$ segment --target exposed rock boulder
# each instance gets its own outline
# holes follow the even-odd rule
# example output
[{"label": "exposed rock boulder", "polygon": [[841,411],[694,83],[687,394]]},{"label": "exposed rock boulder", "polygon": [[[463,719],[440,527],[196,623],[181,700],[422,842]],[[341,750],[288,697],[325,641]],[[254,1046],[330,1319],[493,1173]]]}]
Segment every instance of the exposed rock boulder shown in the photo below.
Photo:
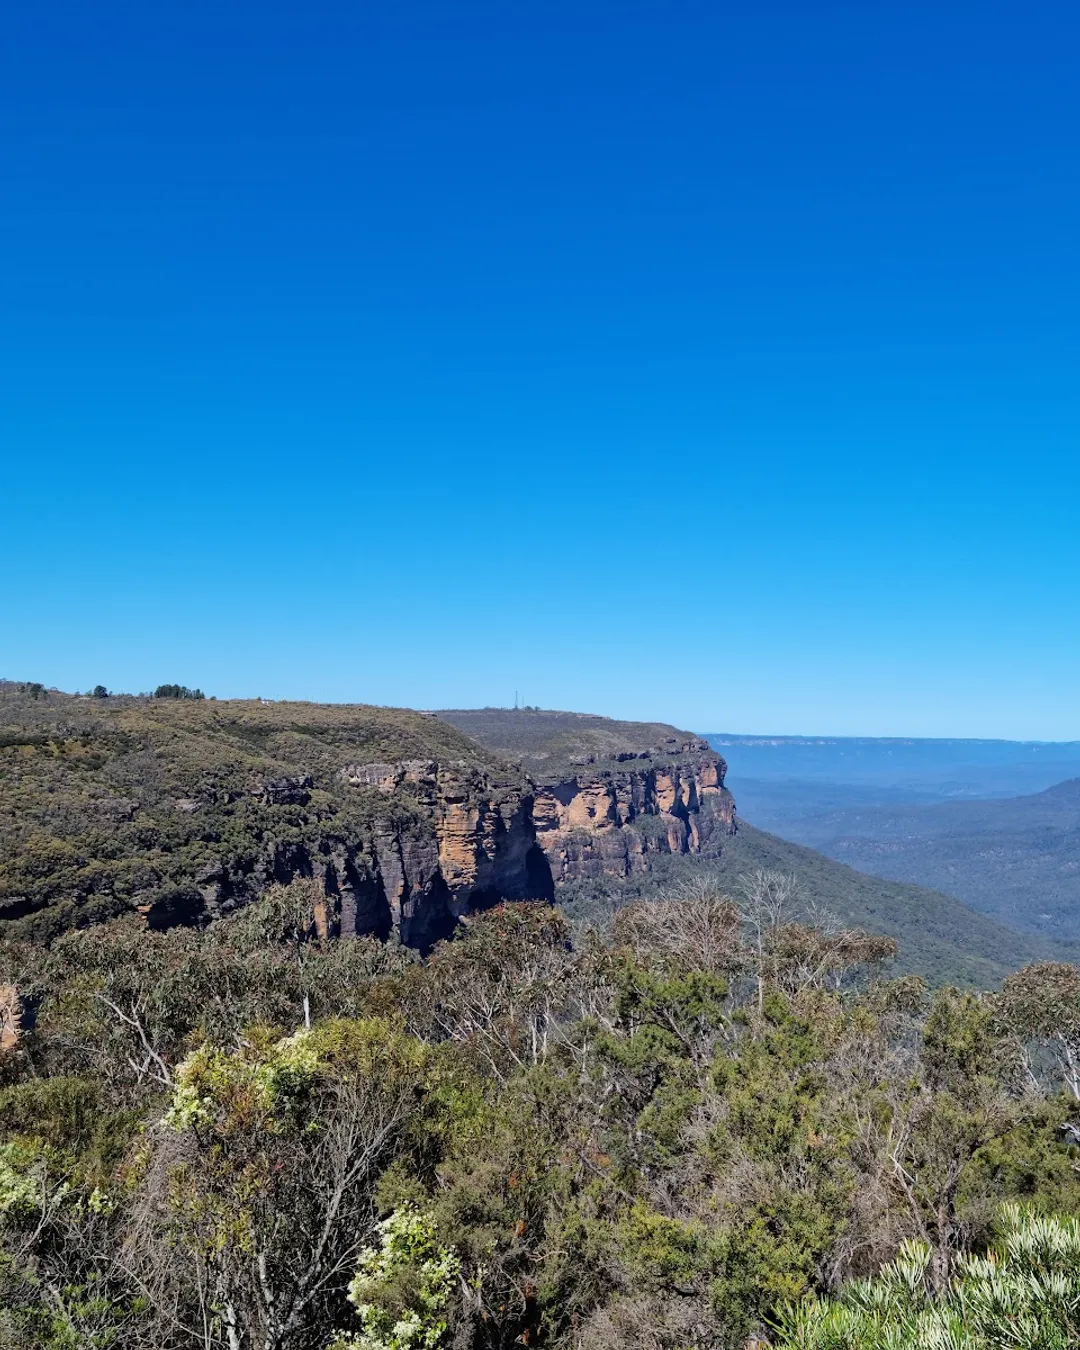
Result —
[{"label": "exposed rock boulder", "polygon": [[306,805],[310,799],[310,790],[314,784],[310,774],[292,777],[283,777],[266,782],[262,787],[261,796],[264,803],[276,805]]},{"label": "exposed rock boulder", "polygon": [[18,1050],[21,1041],[23,1012],[22,1001],[17,988],[13,985],[0,985],[0,1054]]}]

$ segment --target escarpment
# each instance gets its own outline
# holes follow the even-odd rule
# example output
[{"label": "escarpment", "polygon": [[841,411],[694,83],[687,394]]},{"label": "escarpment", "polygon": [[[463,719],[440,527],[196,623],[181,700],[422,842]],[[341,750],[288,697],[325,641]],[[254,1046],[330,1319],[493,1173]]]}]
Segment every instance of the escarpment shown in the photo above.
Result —
[{"label": "escarpment", "polygon": [[553,899],[557,883],[602,875],[627,876],[646,870],[656,853],[716,854],[734,827],[734,806],[724,786],[724,761],[703,742],[662,724],[616,723],[575,714],[485,711],[461,716],[485,725],[453,725],[453,716],[350,705],[159,699],[141,696],[86,698],[41,690],[33,695],[0,681],[0,926],[7,935],[47,942],[65,931],[136,911],[150,928],[206,924],[255,901],[272,885],[307,878],[318,885],[317,925],[325,936],[391,935],[422,950],[450,932],[460,916],[504,900]]},{"label": "escarpment", "polygon": [[617,722],[597,716],[530,709],[450,710],[439,715],[499,753],[519,759],[536,783],[533,816],[538,840],[549,860],[556,883],[603,875],[624,877],[649,870],[649,857],[659,853],[720,855],[724,839],[735,833],[735,803],[724,783],[726,763],[704,740],[663,724]]},{"label": "escarpment", "polygon": [[698,751],[686,760],[654,764],[598,766],[537,789],[534,810],[537,837],[550,862],[556,880],[569,880],[600,874],[623,876],[647,870],[650,853],[686,853],[719,856],[723,838],[735,832],[734,802],[723,781],[726,766],[721,758]]},{"label": "escarpment", "polygon": [[374,905],[342,905],[342,932],[379,931],[388,923],[410,945],[424,946],[448,933],[460,916],[503,900],[553,899],[553,882],[550,868],[537,842],[532,819],[533,797],[525,783],[499,782],[486,773],[461,764],[441,765],[431,761],[407,761],[393,765],[346,766],[341,775],[352,786],[372,787],[390,799],[404,795],[420,810],[416,828],[399,829],[387,822],[375,828],[372,839]]},{"label": "escarpment", "polygon": [[[302,838],[269,839],[267,849],[233,868],[216,858],[195,879],[207,916],[218,917],[248,902],[273,883],[313,877],[326,897],[318,923],[324,937],[397,936],[404,944],[424,949],[450,933],[460,916],[505,900],[552,899],[553,875],[537,840],[532,820],[533,796],[525,780],[496,776],[460,761],[444,765],[428,759],[345,764],[337,778],[367,817],[368,825],[358,836],[316,826]],[[152,903],[144,910],[151,924],[174,921],[176,916]],[[291,795],[284,804],[298,804]]]},{"label": "escarpment", "polygon": [[550,865],[535,836],[532,784],[526,775],[435,718],[407,710],[247,701],[186,703],[134,697],[86,700],[53,692],[31,701],[0,685],[0,920],[6,933],[44,942],[66,930],[135,910],[151,928],[212,922],[259,898],[271,885],[306,878],[318,883],[317,925],[325,936],[393,935],[423,949],[450,932],[460,916],[503,900],[552,899],[554,888]]}]

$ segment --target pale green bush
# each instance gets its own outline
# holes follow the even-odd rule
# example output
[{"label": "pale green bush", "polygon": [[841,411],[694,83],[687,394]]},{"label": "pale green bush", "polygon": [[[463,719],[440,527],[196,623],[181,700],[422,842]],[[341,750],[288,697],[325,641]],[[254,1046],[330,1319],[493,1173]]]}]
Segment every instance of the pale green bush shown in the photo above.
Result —
[{"label": "pale green bush", "polygon": [[936,1295],[927,1284],[931,1253],[924,1243],[906,1242],[896,1260],[873,1279],[853,1283],[836,1299],[809,1299],[790,1306],[777,1320],[778,1344],[784,1350],[1068,1350],[1080,1343],[1080,1219],[1046,1217],[1010,1205],[1003,1210],[1002,1241],[985,1255],[962,1257],[946,1289]]},{"label": "pale green bush", "polygon": [[379,1245],[364,1250],[359,1257],[357,1273],[349,1288],[349,1298],[356,1308],[362,1327],[357,1335],[336,1339],[330,1350],[438,1350],[444,1343],[448,1327],[446,1316],[461,1263],[452,1251],[438,1245],[433,1218],[408,1205],[398,1208],[378,1226]]}]

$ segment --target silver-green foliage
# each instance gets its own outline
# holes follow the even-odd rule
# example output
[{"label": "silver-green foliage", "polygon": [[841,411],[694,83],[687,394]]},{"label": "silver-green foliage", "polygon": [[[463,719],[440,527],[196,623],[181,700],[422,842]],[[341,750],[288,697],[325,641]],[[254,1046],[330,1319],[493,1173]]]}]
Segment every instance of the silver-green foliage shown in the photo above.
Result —
[{"label": "silver-green foliage", "polygon": [[984,1256],[962,1256],[946,1290],[936,1296],[928,1286],[929,1250],[923,1243],[906,1242],[895,1260],[873,1279],[853,1283],[836,1299],[811,1299],[790,1306],[777,1321],[778,1345],[786,1350],[1067,1350],[1080,1344],[1080,1219],[1042,1216],[1013,1205],[1003,1211],[1001,1242]]}]

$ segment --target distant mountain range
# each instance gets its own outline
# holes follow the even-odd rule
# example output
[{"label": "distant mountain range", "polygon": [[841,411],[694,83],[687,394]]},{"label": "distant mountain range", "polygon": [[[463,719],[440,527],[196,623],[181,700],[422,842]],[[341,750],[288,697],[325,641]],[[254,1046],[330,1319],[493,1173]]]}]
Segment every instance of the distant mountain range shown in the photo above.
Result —
[{"label": "distant mountain range", "polygon": [[1080,743],[735,736],[716,734],[708,739],[730,762],[730,781],[742,815],[759,826],[867,873],[942,890],[1015,928],[1054,939],[1080,940]]}]

